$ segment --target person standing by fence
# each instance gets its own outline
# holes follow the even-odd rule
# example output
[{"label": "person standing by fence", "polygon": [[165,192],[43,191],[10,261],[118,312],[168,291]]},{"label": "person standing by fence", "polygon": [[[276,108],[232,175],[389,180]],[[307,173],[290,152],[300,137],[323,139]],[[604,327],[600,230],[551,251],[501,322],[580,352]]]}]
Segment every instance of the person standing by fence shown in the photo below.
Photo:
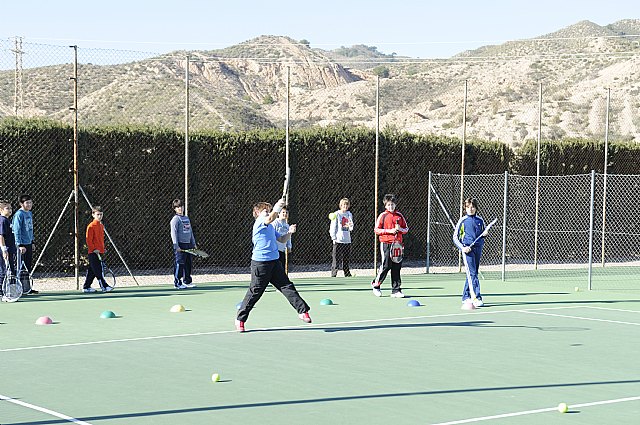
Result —
[{"label": "person standing by fence", "polygon": [[353,214],[349,211],[350,206],[350,202],[348,198],[342,198],[339,203],[339,210],[332,213],[334,218],[331,221],[329,232],[333,242],[331,276],[336,278],[338,270],[338,266],[341,262],[343,272],[345,277],[351,277],[350,267],[351,237],[351,232],[354,228]]},{"label": "person standing by fence", "polygon": [[184,214],[184,207],[180,199],[174,199],[171,204],[175,214],[170,223],[170,230],[174,253],[174,288],[179,289],[194,288],[196,285],[192,283],[192,257],[190,254],[183,252],[183,250],[196,248],[196,243],[189,217]]},{"label": "person standing by fence", "polygon": [[484,238],[487,235],[485,222],[481,217],[477,215],[478,207],[478,201],[474,198],[467,198],[464,203],[466,215],[460,218],[453,232],[453,242],[462,253],[462,257],[466,268],[466,277],[462,295],[463,309],[466,303],[473,303],[473,307],[480,307],[484,305],[480,289],[480,283],[478,278],[480,261],[484,244]]},{"label": "person standing by fence", "polygon": [[396,298],[404,298],[405,296],[401,290],[401,277],[400,273],[402,266],[402,257],[395,261],[392,258],[392,246],[397,242],[402,245],[402,236],[408,233],[408,225],[403,215],[396,209],[397,203],[397,199],[395,195],[391,194],[386,194],[383,199],[385,210],[376,220],[375,233],[379,238],[382,261],[377,276],[371,283],[374,295],[378,297],[382,296],[380,287],[385,279],[388,272],[391,271],[392,288],[391,297]]},{"label": "person standing by fence", "polygon": [[104,230],[104,226],[102,222],[103,216],[103,212],[101,206],[93,206],[92,211],[93,221],[87,226],[86,233],[86,239],[88,250],[88,254],[89,266],[83,287],[83,292],[88,293],[96,292],[91,286],[92,282],[96,278],[103,293],[113,291],[113,287],[109,286],[104,277],[101,256],[105,254]]},{"label": "person standing by fence", "polygon": [[[30,273],[32,269],[33,254],[34,234],[33,218],[31,210],[33,206],[33,202],[31,196],[27,194],[22,194],[19,199],[20,209],[16,211],[13,217],[12,223],[16,241],[17,249],[17,269],[21,268],[23,262],[27,270]],[[22,282],[24,294],[38,294],[38,291],[30,287],[30,279],[23,279]]]}]

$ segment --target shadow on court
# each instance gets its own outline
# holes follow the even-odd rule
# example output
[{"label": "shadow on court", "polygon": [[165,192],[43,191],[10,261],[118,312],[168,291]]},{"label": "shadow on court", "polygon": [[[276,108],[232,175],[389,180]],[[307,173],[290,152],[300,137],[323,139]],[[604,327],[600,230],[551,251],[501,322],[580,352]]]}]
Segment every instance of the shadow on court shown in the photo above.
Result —
[{"label": "shadow on court", "polygon": [[372,331],[394,329],[411,329],[441,327],[479,327],[495,329],[501,328],[506,329],[528,329],[547,332],[568,332],[587,331],[591,328],[583,327],[570,327],[564,326],[560,327],[550,326],[543,327],[523,325],[497,325],[494,321],[480,320],[478,321],[448,322],[424,323],[385,324],[354,326],[337,326],[331,327],[315,326],[311,325],[307,327],[293,327],[248,329],[244,334],[268,332],[311,331],[320,331],[328,333],[341,332],[364,331]]},{"label": "shadow on court", "polygon": [[[472,388],[444,389],[440,390],[370,394],[291,400],[234,404],[217,406],[209,406],[162,410],[149,412],[136,412],[75,418],[84,421],[102,421],[107,420],[174,415],[203,412],[211,412],[238,409],[248,409],[279,406],[290,406],[311,404],[340,402],[356,400],[381,399],[389,399],[405,397],[415,397],[451,394],[470,394],[497,391],[495,392],[534,389],[588,387],[608,385],[639,384],[640,380],[597,381],[590,382],[558,383],[531,385]],[[31,421],[28,425],[48,425],[69,423],[67,419],[53,419],[49,420]],[[3,425],[24,425],[24,422],[18,423],[3,422]]]},{"label": "shadow on court", "polygon": [[[232,290],[246,290],[249,286],[249,281],[245,282],[226,282],[201,284],[194,288],[178,290],[171,285],[153,286],[135,286],[115,287],[114,291],[107,293],[103,293],[99,291],[92,293],[84,293],[80,290],[70,291],[43,292],[36,296],[22,297],[19,302],[34,302],[57,301],[88,299],[108,297],[112,299],[127,298],[146,298],[176,296],[191,296],[205,293]],[[324,282],[298,284],[294,283],[302,293],[321,292],[370,292],[371,288],[368,283],[362,287],[346,286],[337,282],[334,287]],[[428,287],[421,290],[440,290],[445,289],[440,287]],[[275,291],[274,287],[270,285],[267,291]],[[323,288],[315,288],[319,285]]]}]

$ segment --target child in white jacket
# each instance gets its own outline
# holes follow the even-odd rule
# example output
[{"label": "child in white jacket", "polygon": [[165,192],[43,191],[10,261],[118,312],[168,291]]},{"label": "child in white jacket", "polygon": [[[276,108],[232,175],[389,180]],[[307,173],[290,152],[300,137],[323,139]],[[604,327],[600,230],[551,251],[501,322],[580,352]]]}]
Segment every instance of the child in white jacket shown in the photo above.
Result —
[{"label": "child in white jacket", "polygon": [[353,216],[349,210],[350,206],[350,201],[346,198],[342,198],[339,203],[339,209],[333,213],[329,232],[333,243],[332,260],[331,277],[337,276],[339,262],[342,262],[342,269],[346,278],[351,276],[349,265],[351,245],[351,232],[354,228]]}]

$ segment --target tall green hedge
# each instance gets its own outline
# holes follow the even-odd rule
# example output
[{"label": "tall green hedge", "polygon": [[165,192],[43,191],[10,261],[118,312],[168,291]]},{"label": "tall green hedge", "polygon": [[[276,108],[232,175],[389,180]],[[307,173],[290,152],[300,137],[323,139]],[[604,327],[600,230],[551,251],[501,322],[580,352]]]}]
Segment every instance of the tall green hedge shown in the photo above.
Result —
[{"label": "tall green hedge", "polygon": [[[399,197],[399,208],[406,216],[410,226],[406,252],[409,259],[423,258],[425,249],[427,190],[428,171],[455,174],[460,172],[460,140],[432,135],[418,135],[386,130],[379,135],[379,196],[374,200],[375,132],[367,128],[339,127],[316,127],[293,131],[290,135],[290,163],[293,171],[290,196],[291,220],[299,224],[299,232],[294,239],[294,263],[326,263],[331,260],[328,213],[338,208],[338,200],[349,197],[356,220],[353,242],[353,262],[370,262],[373,242],[374,207],[382,208],[380,199],[385,192],[395,192]],[[92,202],[104,207],[106,225],[133,267],[137,269],[168,268],[171,264],[169,222],[173,214],[169,202],[184,195],[184,134],[166,129],[135,126],[83,128],[79,135],[80,182]],[[199,244],[212,253],[207,266],[248,265],[251,249],[251,206],[258,201],[274,202],[280,196],[285,169],[285,134],[282,129],[242,132],[203,131],[191,134],[189,149],[189,212]],[[15,201],[20,192],[31,193],[35,201],[36,235],[40,247],[55,222],[72,189],[72,127],[52,121],[1,119],[0,124],[1,196]],[[518,153],[501,143],[476,140],[466,144],[464,174],[495,174],[507,171],[535,175],[536,143],[526,143]],[[542,144],[543,173],[548,175],[582,173],[591,169],[602,170],[602,143],[582,139]],[[44,258],[44,270],[58,271],[70,269],[73,252],[73,223],[68,211]],[[640,149],[634,145],[613,143],[609,152],[609,172],[631,174],[639,173]],[[81,200],[81,234],[90,219],[89,207]]]},{"label": "tall green hedge", "polygon": [[[600,173],[604,173],[604,142],[585,139],[578,139],[572,138],[559,141],[542,141],[540,145],[540,171],[542,175],[564,175],[583,174],[594,170]],[[640,147],[637,143],[625,142],[611,142],[608,148],[608,173],[615,174],[640,174]],[[528,141],[519,150],[510,167],[513,173],[524,175],[536,175],[537,141]]]}]

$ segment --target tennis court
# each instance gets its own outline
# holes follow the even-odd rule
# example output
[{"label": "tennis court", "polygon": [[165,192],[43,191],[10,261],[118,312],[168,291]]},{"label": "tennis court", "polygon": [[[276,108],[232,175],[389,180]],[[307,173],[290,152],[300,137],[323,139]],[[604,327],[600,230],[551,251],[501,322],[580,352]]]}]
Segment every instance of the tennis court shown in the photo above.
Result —
[{"label": "tennis court", "polygon": [[[486,307],[473,311],[460,311],[460,296],[464,274],[404,275],[404,292],[423,306],[407,307],[408,299],[390,299],[388,281],[382,299],[372,296],[367,277],[295,279],[296,285],[311,307],[312,325],[302,323],[284,298],[275,291],[267,292],[252,313],[245,334],[235,333],[233,323],[237,303],[243,298],[248,282],[209,283],[187,291],[176,291],[167,286],[119,288],[110,294],[53,293],[23,298],[17,303],[0,305],[0,424],[246,424],[457,424],[468,423],[541,424],[635,424],[640,413],[640,291],[573,290],[585,280],[565,277],[552,282],[483,280],[482,287]],[[36,318],[48,314],[55,324],[36,327]],[[562,401],[570,405],[569,413],[561,414],[555,408]],[[187,311],[178,314],[169,311],[172,305],[183,304]],[[101,312],[113,310],[117,318],[100,319]],[[212,372],[221,374],[221,382],[211,382]],[[319,305],[327,297],[336,305]]]}]

